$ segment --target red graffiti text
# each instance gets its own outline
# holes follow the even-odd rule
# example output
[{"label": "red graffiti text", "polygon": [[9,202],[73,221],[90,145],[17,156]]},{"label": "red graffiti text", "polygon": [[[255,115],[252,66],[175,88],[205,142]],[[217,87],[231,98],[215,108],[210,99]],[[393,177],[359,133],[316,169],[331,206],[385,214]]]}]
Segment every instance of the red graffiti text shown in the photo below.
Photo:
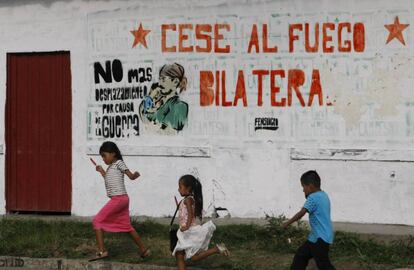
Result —
[{"label": "red graffiti text", "polygon": [[[231,49],[229,45],[224,43],[224,34],[231,30],[229,24],[186,24],[162,24],[161,29],[161,51],[167,53],[183,52],[187,53],[191,52],[208,53],[212,52],[219,53],[229,53]],[[173,34],[177,35],[177,38],[169,40],[168,37]],[[195,36],[194,41],[190,41],[190,36]],[[171,40],[178,40],[175,42]]]},{"label": "red graffiti text", "polygon": [[[333,53],[335,50],[339,52],[349,52],[353,51],[358,52],[364,52],[365,46],[365,28],[363,23],[355,23],[353,26],[350,22],[332,23],[316,23],[312,26],[309,23],[289,24],[289,52],[292,53],[296,51],[298,47],[303,50],[303,46],[306,52],[311,53],[321,52],[326,53]],[[334,35],[338,36],[337,37],[334,43]],[[345,38],[346,36],[350,36],[350,38]]]},{"label": "red graffiti text", "polygon": [[[272,107],[291,107],[294,103],[298,103],[301,107],[309,107],[315,105],[323,106],[324,104],[322,87],[320,79],[320,74],[318,69],[314,69],[310,77],[311,81],[308,94],[304,96],[304,89],[302,89],[306,80],[305,72],[300,69],[292,69],[286,70],[282,69],[272,70],[264,70],[258,69],[252,71],[252,75],[257,78],[257,107],[263,106],[263,92],[268,91],[270,100],[268,101]],[[238,70],[237,80],[233,97],[229,97],[226,84],[226,77],[227,75],[225,70],[217,71],[202,70],[200,73],[200,106],[213,106],[211,105],[226,107],[242,105],[244,107],[248,106],[245,83],[245,76],[243,70]],[[285,80],[287,79],[286,87],[284,91],[282,85],[277,83]],[[268,88],[264,88],[264,80],[269,81]],[[331,104],[325,103],[329,106]]]}]

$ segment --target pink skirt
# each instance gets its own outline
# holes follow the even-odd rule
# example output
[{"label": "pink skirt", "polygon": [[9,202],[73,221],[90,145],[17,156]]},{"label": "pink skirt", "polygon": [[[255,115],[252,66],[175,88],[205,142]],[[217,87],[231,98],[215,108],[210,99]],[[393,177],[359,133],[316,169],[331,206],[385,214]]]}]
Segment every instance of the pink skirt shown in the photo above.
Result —
[{"label": "pink skirt", "polygon": [[129,198],[127,194],[110,197],[111,198],[103,207],[93,219],[93,225],[94,229],[101,229],[108,232],[129,232],[135,229],[132,226],[130,221],[129,210]]}]

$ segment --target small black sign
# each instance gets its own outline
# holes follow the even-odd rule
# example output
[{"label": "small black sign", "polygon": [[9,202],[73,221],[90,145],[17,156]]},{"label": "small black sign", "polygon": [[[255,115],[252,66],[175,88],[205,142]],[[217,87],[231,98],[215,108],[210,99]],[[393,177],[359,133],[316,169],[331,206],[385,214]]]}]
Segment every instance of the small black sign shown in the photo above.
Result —
[{"label": "small black sign", "polygon": [[274,131],[278,129],[278,120],[277,118],[265,117],[257,117],[259,118],[255,118],[255,131],[260,130],[272,130]]}]

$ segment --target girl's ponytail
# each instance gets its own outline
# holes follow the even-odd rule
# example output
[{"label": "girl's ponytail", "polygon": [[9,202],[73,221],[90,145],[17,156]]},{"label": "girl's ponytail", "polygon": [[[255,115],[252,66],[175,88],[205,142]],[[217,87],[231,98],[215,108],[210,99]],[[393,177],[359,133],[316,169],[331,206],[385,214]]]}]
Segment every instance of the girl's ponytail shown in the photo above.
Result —
[{"label": "girl's ponytail", "polygon": [[195,216],[200,218],[201,220],[202,218],[203,203],[202,186],[199,180],[195,178],[194,179],[194,184],[193,189],[195,204]]}]

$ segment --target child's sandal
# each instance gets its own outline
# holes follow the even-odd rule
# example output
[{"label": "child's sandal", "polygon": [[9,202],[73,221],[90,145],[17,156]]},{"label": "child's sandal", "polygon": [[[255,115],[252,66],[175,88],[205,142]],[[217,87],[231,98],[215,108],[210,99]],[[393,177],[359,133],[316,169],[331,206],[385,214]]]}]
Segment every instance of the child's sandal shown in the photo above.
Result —
[{"label": "child's sandal", "polygon": [[230,253],[228,249],[225,245],[224,243],[220,243],[222,244],[217,244],[216,246],[218,249],[220,253],[221,254],[227,257],[230,256]]},{"label": "child's sandal", "polygon": [[144,259],[150,256],[151,254],[151,252],[149,248],[145,249],[144,251],[140,253],[140,257],[143,259]]},{"label": "child's sandal", "polygon": [[103,259],[107,257],[108,257],[108,252],[106,251],[99,251],[101,252],[97,252],[95,256],[96,257],[94,257],[90,259],[89,258],[89,262],[90,262]]}]

